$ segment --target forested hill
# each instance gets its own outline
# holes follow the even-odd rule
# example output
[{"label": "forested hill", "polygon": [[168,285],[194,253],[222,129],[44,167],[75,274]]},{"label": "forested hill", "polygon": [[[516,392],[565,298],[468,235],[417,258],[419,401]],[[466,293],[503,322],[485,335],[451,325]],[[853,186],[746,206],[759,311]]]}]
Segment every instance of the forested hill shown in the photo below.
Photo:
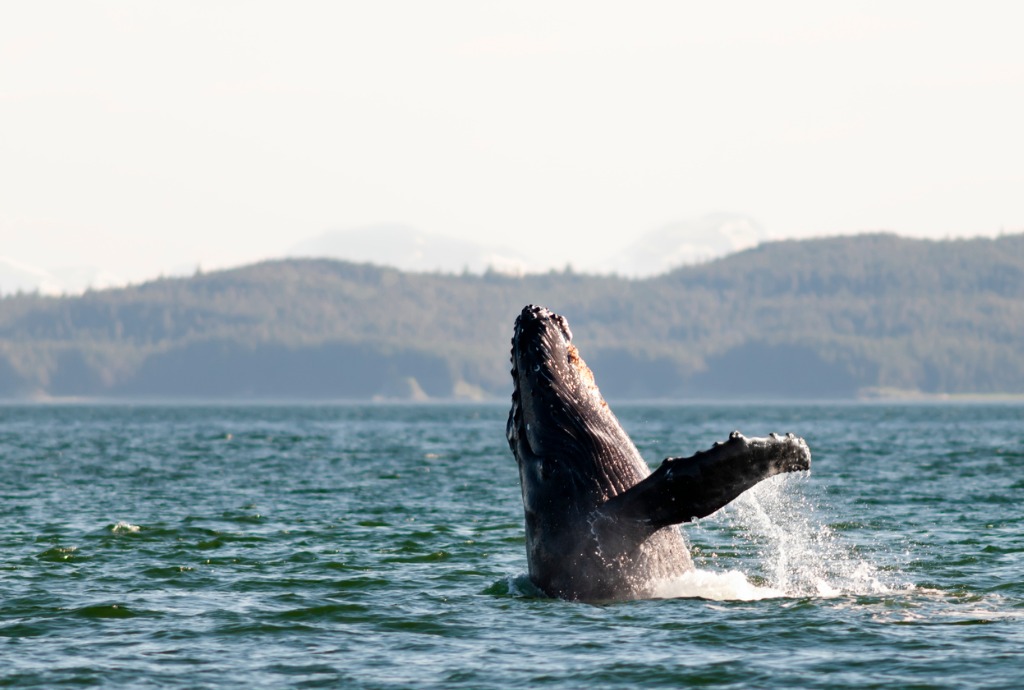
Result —
[{"label": "forested hill", "polygon": [[525,303],[544,304],[568,317],[577,343],[607,398],[652,397],[849,397],[885,389],[934,393],[1024,393],[1024,236],[935,242],[878,235],[773,243],[644,281],[562,272],[528,276],[411,274],[380,267],[325,260],[285,260],[71,297],[11,296],[0,299],[0,398],[54,396],[288,398],[401,398],[506,397],[510,391],[509,344],[514,318]]}]

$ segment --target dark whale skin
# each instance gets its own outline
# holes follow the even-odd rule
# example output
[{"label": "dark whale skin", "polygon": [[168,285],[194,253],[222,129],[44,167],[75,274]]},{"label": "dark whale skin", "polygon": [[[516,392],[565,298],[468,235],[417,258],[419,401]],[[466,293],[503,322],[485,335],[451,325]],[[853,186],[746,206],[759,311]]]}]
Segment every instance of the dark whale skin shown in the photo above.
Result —
[{"label": "dark whale skin", "polygon": [[760,481],[778,473],[810,469],[810,452],[804,440],[793,435],[747,438],[734,431],[726,441],[689,457],[667,458],[653,474],[600,394],[592,374],[574,346],[567,320],[543,307],[528,304],[515,321],[511,356],[514,387],[507,429],[508,442],[518,464],[525,515],[527,556],[531,581],[549,596],[572,600],[599,602],[653,597],[659,583],[694,568],[687,545],[677,525],[714,512]]}]

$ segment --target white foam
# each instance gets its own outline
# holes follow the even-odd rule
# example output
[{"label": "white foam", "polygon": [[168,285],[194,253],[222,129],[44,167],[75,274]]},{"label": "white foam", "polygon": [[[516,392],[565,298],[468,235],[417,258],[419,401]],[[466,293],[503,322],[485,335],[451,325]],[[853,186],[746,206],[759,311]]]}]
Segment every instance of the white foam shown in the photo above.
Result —
[{"label": "white foam", "polygon": [[131,533],[137,533],[140,529],[139,525],[134,525],[125,521],[119,521],[111,527],[111,531],[116,534]]},{"label": "white foam", "polygon": [[750,582],[743,573],[735,570],[720,573],[699,569],[695,569],[675,578],[663,581],[656,586],[653,598],[700,598],[715,601],[754,601],[764,599],[781,597],[785,595],[782,591],[769,587],[758,586]]}]

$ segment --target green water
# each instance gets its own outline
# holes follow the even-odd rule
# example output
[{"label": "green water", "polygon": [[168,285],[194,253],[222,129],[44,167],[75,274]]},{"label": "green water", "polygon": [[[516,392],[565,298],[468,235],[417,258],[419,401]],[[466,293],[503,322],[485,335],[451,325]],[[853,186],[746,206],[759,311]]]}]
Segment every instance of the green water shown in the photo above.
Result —
[{"label": "green water", "polygon": [[665,587],[666,599],[597,606],[544,599],[527,582],[518,474],[504,439],[505,406],[282,405],[278,406],[0,406],[0,686],[463,688],[798,687],[1017,687],[1024,672],[1024,411],[1021,405],[625,406],[615,410],[649,462],[696,451],[738,429],[750,435],[792,431],[807,438],[814,456],[813,473],[767,481],[722,511],[685,529],[699,571]]}]

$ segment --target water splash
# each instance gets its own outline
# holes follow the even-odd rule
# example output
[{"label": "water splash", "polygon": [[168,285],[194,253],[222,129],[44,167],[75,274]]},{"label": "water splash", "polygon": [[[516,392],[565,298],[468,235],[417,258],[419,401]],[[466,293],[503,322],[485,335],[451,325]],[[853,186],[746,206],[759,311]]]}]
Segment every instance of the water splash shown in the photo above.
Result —
[{"label": "water splash", "polygon": [[[826,522],[824,512],[802,491],[806,484],[797,477],[777,477],[761,483],[691,532],[694,541],[710,537],[711,548],[695,547],[696,580],[688,582],[683,578],[665,584],[669,591],[695,592],[673,596],[697,596],[716,600],[729,599],[748,600],[772,597],[836,597],[846,595],[881,595],[904,589],[908,585],[895,582],[897,575],[885,572],[853,549]],[[730,571],[716,575],[713,570],[732,559],[737,560]],[[720,558],[718,550],[727,555]]]}]

